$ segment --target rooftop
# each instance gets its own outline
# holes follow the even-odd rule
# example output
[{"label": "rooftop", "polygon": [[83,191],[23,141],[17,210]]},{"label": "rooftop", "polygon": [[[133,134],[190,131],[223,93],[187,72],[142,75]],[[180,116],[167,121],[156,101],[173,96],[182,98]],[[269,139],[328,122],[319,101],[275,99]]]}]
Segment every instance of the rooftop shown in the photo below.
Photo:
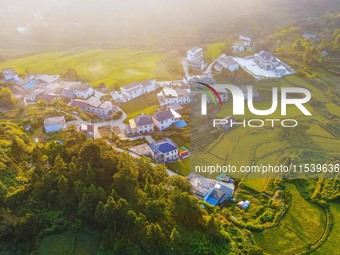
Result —
[{"label": "rooftop", "polygon": [[14,69],[10,68],[4,68],[6,69],[2,69],[3,74],[8,75],[13,75],[17,74]]},{"label": "rooftop", "polygon": [[142,114],[138,115],[138,116],[134,118],[137,126],[141,126],[153,124],[152,120],[150,116],[145,114]]},{"label": "rooftop", "polygon": [[91,106],[96,108],[100,106],[102,103],[103,102],[99,101],[101,100],[93,96],[91,97],[90,98],[86,100],[86,103]]},{"label": "rooftop", "polygon": [[39,75],[37,78],[42,81],[46,83],[51,83],[57,81],[60,77],[60,75],[53,75],[41,74],[43,75]]},{"label": "rooftop", "polygon": [[79,106],[81,108],[85,108],[87,105],[86,101],[78,99],[74,99],[70,102],[70,106]]},{"label": "rooftop", "polygon": [[165,110],[167,111],[157,112],[152,116],[158,121],[163,121],[173,118],[174,116],[171,110]]},{"label": "rooftop", "polygon": [[149,145],[151,150],[156,154],[163,153],[165,153],[178,149],[177,145],[169,138],[165,138],[159,141],[154,142]]},{"label": "rooftop", "polygon": [[53,125],[61,123],[65,123],[65,120],[64,116],[57,116],[55,117],[45,118],[44,121],[44,126]]},{"label": "rooftop", "polygon": [[122,87],[121,88],[121,89],[126,90],[127,90],[131,91],[136,90],[140,88],[141,88],[142,85],[138,82],[134,82],[134,83],[129,84]]},{"label": "rooftop", "polygon": [[75,90],[80,91],[85,91],[90,88],[91,88],[91,85],[87,83],[81,83],[76,85],[72,88]]}]

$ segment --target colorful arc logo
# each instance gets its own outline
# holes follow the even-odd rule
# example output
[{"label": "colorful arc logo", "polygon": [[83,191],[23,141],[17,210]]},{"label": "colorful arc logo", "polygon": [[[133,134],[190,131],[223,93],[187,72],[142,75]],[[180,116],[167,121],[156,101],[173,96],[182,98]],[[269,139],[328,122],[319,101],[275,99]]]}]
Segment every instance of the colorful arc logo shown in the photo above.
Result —
[{"label": "colorful arc logo", "polygon": [[206,93],[211,98],[215,105],[217,104],[217,102],[215,96],[216,96],[218,100],[220,105],[222,106],[222,104],[223,104],[220,96],[216,90],[210,85],[202,82],[196,82],[204,86],[203,88],[199,87],[198,88]]}]

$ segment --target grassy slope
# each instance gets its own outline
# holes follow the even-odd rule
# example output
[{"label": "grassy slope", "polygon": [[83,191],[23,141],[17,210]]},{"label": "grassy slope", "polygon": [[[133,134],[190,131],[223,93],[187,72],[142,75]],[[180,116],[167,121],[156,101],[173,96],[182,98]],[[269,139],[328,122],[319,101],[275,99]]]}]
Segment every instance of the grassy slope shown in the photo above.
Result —
[{"label": "grassy slope", "polygon": [[[8,67],[12,67],[19,73],[24,74],[26,69],[31,73],[64,74],[68,68],[75,68],[80,76],[81,79],[90,83],[95,86],[102,82],[109,86],[117,84],[121,86],[135,81],[139,81],[152,78],[163,79],[176,79],[179,74],[170,73],[163,63],[169,60],[166,55],[159,53],[154,53],[145,51],[126,49],[115,49],[111,50],[89,49],[86,50],[76,49],[74,50],[49,52],[10,60],[0,63],[0,69]],[[158,65],[162,65],[164,68],[158,68]]]},{"label": "grassy slope", "polygon": [[225,43],[223,42],[215,42],[217,43],[213,43],[209,44],[205,53],[205,55],[206,59],[211,60],[213,60],[220,56],[223,52],[222,51],[224,47]]},{"label": "grassy slope", "polygon": [[62,255],[66,254],[75,255],[92,255],[96,254],[98,247],[97,241],[95,237],[84,232],[79,232],[76,234],[71,231],[67,231],[62,233],[49,235],[44,237],[37,251],[37,255],[48,255],[52,254],[57,255]]},{"label": "grassy slope", "polygon": [[139,97],[123,104],[122,105],[121,107],[123,110],[128,116],[128,117],[125,121],[125,123],[128,123],[128,120],[137,116],[142,113],[147,114],[154,114],[156,110],[160,107],[158,103],[157,96],[156,97],[157,92],[153,92],[140,97]]},{"label": "grassy slope", "polygon": [[340,239],[340,204],[335,203],[331,203],[331,212],[333,213],[334,217],[334,224],[331,232],[328,238],[324,244],[318,249],[311,254],[313,255],[325,255],[323,254],[332,255],[338,255],[339,253],[339,249],[338,245],[336,245]]},{"label": "grassy slope", "polygon": [[286,214],[282,219],[279,225],[263,231],[259,233],[254,233],[255,238],[257,243],[261,246],[263,250],[269,254],[291,254],[295,249],[300,249],[308,245],[308,243],[313,243],[322,235],[325,225],[325,215],[322,209],[310,203],[304,199],[293,184],[287,184],[286,186],[292,194],[292,202],[290,207]]}]

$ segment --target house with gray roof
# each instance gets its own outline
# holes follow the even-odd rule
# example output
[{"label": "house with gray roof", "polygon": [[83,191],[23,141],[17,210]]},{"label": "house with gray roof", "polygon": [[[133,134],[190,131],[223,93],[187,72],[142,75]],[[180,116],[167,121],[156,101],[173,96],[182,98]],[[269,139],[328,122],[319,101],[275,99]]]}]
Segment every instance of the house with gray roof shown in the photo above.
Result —
[{"label": "house with gray roof", "polygon": [[166,129],[170,127],[173,123],[175,120],[175,116],[174,116],[172,111],[170,110],[167,110],[163,111],[157,111],[152,117],[153,122],[156,128],[161,131]]},{"label": "house with gray roof", "polygon": [[128,131],[128,135],[137,135],[141,134],[150,133],[154,131],[154,125],[151,116],[143,113],[134,118],[129,120],[129,126],[127,129]]},{"label": "house with gray roof", "polygon": [[72,89],[73,93],[76,97],[86,99],[93,95],[94,93],[94,91],[91,85],[87,83],[79,83],[81,84],[76,84]]},{"label": "house with gray roof", "polygon": [[226,56],[224,53],[223,55],[219,57],[216,61],[215,66],[214,64],[214,69],[218,72],[220,72],[225,69],[226,70],[230,70],[228,71],[233,72],[237,70],[238,70],[239,66],[237,62],[230,56]]},{"label": "house with gray roof", "polygon": [[279,65],[279,63],[276,57],[275,57],[270,53],[262,50],[262,51],[257,54],[255,54],[255,60],[254,60],[260,67],[261,68],[265,70],[271,70],[275,69],[275,66]]},{"label": "house with gray roof", "polygon": [[10,80],[19,80],[19,77],[17,73],[14,69],[10,68],[6,68],[1,70],[3,75],[5,79],[5,80],[9,81]]},{"label": "house with gray roof", "polygon": [[164,139],[151,143],[149,146],[151,150],[151,155],[154,160],[159,164],[164,164],[169,162],[173,162],[178,160],[178,146],[169,138],[164,138]]},{"label": "house with gray roof", "polygon": [[71,106],[76,106],[80,107],[81,110],[85,112],[89,112],[94,113],[100,116],[105,118],[106,117],[111,113],[113,112],[113,106],[111,102],[107,101],[102,102],[99,98],[93,96],[91,97],[85,101],[85,100],[78,99],[74,99],[68,104]]}]

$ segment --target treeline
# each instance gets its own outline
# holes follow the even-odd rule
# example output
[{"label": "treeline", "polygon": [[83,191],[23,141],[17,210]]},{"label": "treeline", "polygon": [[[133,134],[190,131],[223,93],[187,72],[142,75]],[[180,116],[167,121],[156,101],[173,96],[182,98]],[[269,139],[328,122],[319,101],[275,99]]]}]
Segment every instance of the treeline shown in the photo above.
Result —
[{"label": "treeline", "polygon": [[[61,232],[69,228],[86,229],[101,236],[100,250],[110,254],[262,254],[262,250],[255,246],[242,231],[230,231],[236,227],[221,218],[217,209],[200,203],[191,193],[191,185],[185,178],[177,176],[169,177],[163,166],[154,166],[146,159],[134,159],[126,153],[118,153],[103,141],[87,140],[84,135],[73,130],[64,131],[45,145],[39,144],[32,144],[20,127],[3,122],[0,126],[0,141],[3,145],[1,152],[1,172],[6,174],[0,176],[0,253],[27,254],[36,248],[42,237],[47,234]],[[14,163],[17,170],[12,169]]]}]

